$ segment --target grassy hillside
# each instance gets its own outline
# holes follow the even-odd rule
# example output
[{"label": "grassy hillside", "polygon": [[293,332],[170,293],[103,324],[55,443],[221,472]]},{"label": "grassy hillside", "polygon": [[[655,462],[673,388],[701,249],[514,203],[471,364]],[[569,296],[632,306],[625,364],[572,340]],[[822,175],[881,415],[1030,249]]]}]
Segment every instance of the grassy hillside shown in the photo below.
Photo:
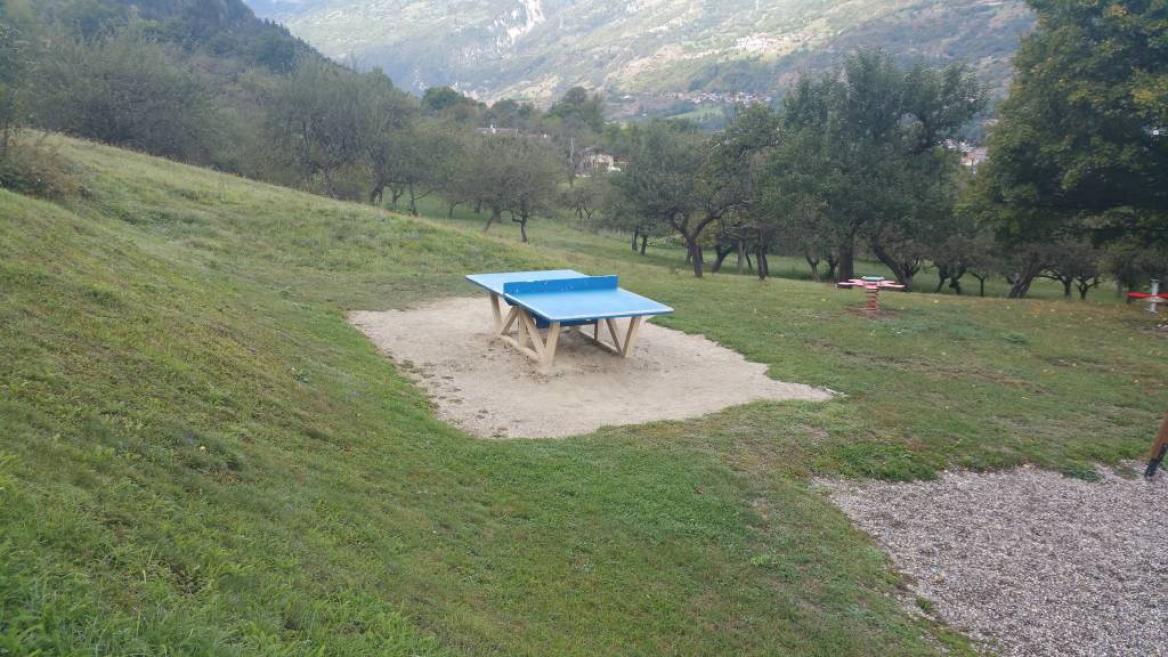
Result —
[{"label": "grassy hillside", "polygon": [[[946,465],[997,468],[1028,461],[1074,473],[1140,453],[1160,409],[1167,369],[1164,344],[1137,310],[1109,305],[897,296],[889,318],[871,322],[849,313],[859,297],[809,283],[724,276],[695,281],[664,266],[610,260],[601,242],[588,249],[524,247],[471,229],[385,214],[86,143],[61,141],[61,154],[77,165],[87,193],[57,206],[0,191],[0,625],[0,649],[16,654],[477,655],[889,655],[966,654],[965,639],[899,607],[900,584],[881,553],[806,482],[809,474],[927,478]],[[458,278],[469,270],[566,265],[597,272],[619,271],[630,285],[679,309],[668,325],[711,337],[768,365],[778,378],[832,387],[847,396],[826,405],[760,403],[695,421],[618,429],[556,442],[482,442],[435,421],[426,399],[343,320],[346,310],[399,307],[436,295],[469,293]]]}]

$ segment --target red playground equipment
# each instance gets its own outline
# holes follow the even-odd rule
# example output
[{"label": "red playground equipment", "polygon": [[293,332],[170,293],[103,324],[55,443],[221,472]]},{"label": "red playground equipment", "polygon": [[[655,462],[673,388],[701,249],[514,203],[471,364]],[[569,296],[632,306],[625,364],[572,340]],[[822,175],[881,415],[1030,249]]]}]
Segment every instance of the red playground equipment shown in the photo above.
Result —
[{"label": "red playground equipment", "polygon": [[864,311],[870,315],[879,314],[879,294],[881,290],[893,290],[902,291],[906,289],[905,285],[898,284],[879,276],[869,276],[861,278],[838,282],[837,287],[844,289],[863,288],[866,293],[866,304]]},{"label": "red playground equipment", "polygon": [[1151,293],[1133,292],[1128,293],[1128,298],[1134,300],[1143,300],[1147,302],[1147,312],[1154,314],[1158,314],[1158,305],[1163,303],[1168,302],[1168,293],[1160,293],[1160,280],[1153,280],[1151,283]]}]

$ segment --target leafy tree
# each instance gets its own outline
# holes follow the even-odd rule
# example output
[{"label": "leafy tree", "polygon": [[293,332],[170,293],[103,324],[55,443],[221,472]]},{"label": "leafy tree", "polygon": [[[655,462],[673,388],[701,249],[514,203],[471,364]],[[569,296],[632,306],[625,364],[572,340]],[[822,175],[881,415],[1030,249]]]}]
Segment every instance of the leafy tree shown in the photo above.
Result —
[{"label": "leafy tree", "polygon": [[1050,264],[1048,268],[1041,276],[1057,281],[1064,286],[1064,297],[1071,298],[1073,288],[1077,289],[1081,299],[1085,299],[1090,290],[1101,283],[1102,263],[1102,253],[1085,240],[1065,240],[1051,245],[1048,260]]},{"label": "leafy tree", "polygon": [[1121,290],[1144,290],[1152,279],[1163,281],[1168,277],[1168,251],[1163,247],[1149,247],[1132,238],[1122,242],[1111,244],[1103,254],[1103,270],[1115,278]]},{"label": "leafy tree", "polygon": [[60,7],[55,20],[67,30],[85,40],[96,40],[113,36],[129,22],[128,7],[95,0],[74,0]]},{"label": "leafy tree", "polygon": [[730,252],[738,253],[738,268],[741,273],[744,260],[749,260],[748,251],[753,251],[757,265],[756,271],[761,279],[769,275],[768,256],[778,232],[776,217],[781,212],[774,204],[772,169],[767,165],[772,153],[780,144],[780,121],[770,108],[762,105],[754,105],[737,112],[725,131],[713,140],[703,178],[699,180],[707,190],[708,209],[719,216],[720,229],[718,251],[714,271],[718,271]]},{"label": "leafy tree", "polygon": [[44,49],[35,69],[36,83],[33,95],[38,122],[44,127],[172,158],[203,163],[209,162],[216,147],[216,111],[211,90],[201,78],[177,65],[170,51],[131,30],[89,45],[69,40],[61,40]]},{"label": "leafy tree", "polygon": [[1130,235],[1147,244],[1168,244],[1168,145],[1168,28],[1160,4],[1119,0],[1029,0],[1039,17],[1037,30],[1024,41],[1014,61],[1017,74],[1010,96],[1001,106],[999,122],[990,135],[991,160],[979,171],[978,189],[984,217],[995,224],[1001,240],[1021,255],[1009,296],[1024,297],[1033,278],[1055,265],[1056,250],[1042,248],[1070,239],[1087,230],[1098,240],[1113,241]]},{"label": "leafy tree", "polygon": [[562,169],[552,147],[543,139],[526,136],[485,136],[480,138],[465,165],[456,173],[460,178],[457,185],[466,197],[472,199],[491,212],[483,230],[487,231],[507,213],[519,227],[522,241],[528,242],[527,228],[530,220],[538,214],[551,211],[555,207],[557,185],[561,178]]},{"label": "leafy tree", "polygon": [[451,179],[455,174],[456,159],[462,152],[463,141],[452,126],[428,120],[415,120],[402,127],[388,130],[373,142],[377,144],[374,162],[375,189],[374,202],[380,202],[385,185],[391,188],[391,205],[396,208],[399,200],[404,196],[407,201],[406,211],[414,215],[418,214],[417,202],[438,191],[448,189]]},{"label": "leafy tree", "polygon": [[1001,266],[996,254],[997,248],[991,233],[978,225],[969,214],[957,212],[951,217],[951,224],[945,232],[945,237],[931,248],[929,258],[937,273],[938,282],[934,292],[940,292],[946,285],[957,294],[963,294],[961,281],[967,275],[976,278],[979,283],[979,296],[985,296],[985,281],[999,273]]},{"label": "leafy tree", "polygon": [[837,250],[846,240],[843,224],[828,214],[829,206],[824,193],[830,187],[830,178],[834,173],[829,161],[820,150],[820,136],[808,130],[783,130],[776,146],[767,159],[764,177],[760,191],[760,203],[765,213],[775,222],[778,239],[787,251],[804,258],[809,265],[813,280],[821,280],[819,266],[825,262],[828,266],[827,277],[835,277],[838,264]]},{"label": "leafy tree", "polygon": [[372,149],[405,109],[391,81],[378,70],[360,75],[325,62],[305,61],[272,95],[269,118],[273,132],[292,158],[307,181],[319,176],[327,193],[336,199],[344,196],[338,177],[340,171],[365,165]]},{"label": "leafy tree", "polygon": [[1135,233],[1146,241],[1168,243],[1168,81],[1168,27],[1162,3],[1131,0],[1027,0],[1038,16],[1038,29],[1024,41],[1014,60],[1017,75],[1009,97],[1000,108],[1000,121],[990,135],[991,160],[983,170],[987,182],[983,191],[1003,231],[1011,238],[1034,241],[1052,241],[1082,225],[1094,231],[1097,238],[1108,240]]},{"label": "leafy tree", "polygon": [[887,54],[862,51],[848,58],[841,70],[816,80],[802,79],[784,103],[783,132],[795,147],[778,149],[773,167],[783,176],[805,165],[818,172],[814,180],[805,179],[804,195],[812,194],[823,202],[825,216],[836,225],[840,278],[853,277],[857,240],[868,237],[874,253],[907,284],[919,269],[923,248],[914,243],[921,227],[929,224],[951,204],[948,179],[956,155],[945,151],[942,145],[954,136],[984,107],[984,95],[971,70],[961,65],[935,70],[918,65],[903,70]]},{"label": "leafy tree", "polygon": [[505,128],[529,131],[533,129],[542,116],[538,109],[530,103],[522,102],[511,99],[502,99],[491,106],[483,116],[483,125],[492,125],[499,128]]},{"label": "leafy tree", "polygon": [[547,111],[546,116],[553,119],[558,119],[568,126],[576,130],[586,129],[594,133],[600,133],[604,128],[604,104],[602,96],[598,94],[591,94],[585,89],[581,87],[573,87]]},{"label": "leafy tree", "polygon": [[426,88],[421,102],[424,112],[431,116],[438,117],[466,124],[474,123],[483,106],[477,101],[460,93],[452,88],[447,86]]},{"label": "leafy tree", "polygon": [[[13,132],[19,126],[20,112],[17,95],[19,88],[23,83],[27,68],[26,46],[16,27],[4,20],[0,20],[0,159],[4,157]],[[4,14],[0,13],[0,19],[7,18]],[[3,12],[3,5],[0,5],[0,12]]]},{"label": "leafy tree", "polygon": [[628,169],[613,178],[614,183],[624,196],[630,210],[647,220],[649,224],[669,226],[683,239],[696,277],[701,277],[704,272],[702,241],[706,228],[723,216],[729,205],[720,197],[720,180],[716,179],[708,165],[708,141],[685,126],[659,122],[646,127],[640,135]]},{"label": "leafy tree", "polygon": [[602,174],[589,177],[563,192],[561,202],[564,206],[571,210],[577,219],[593,226],[605,209],[612,206],[610,199],[614,192],[612,184],[608,177]]}]

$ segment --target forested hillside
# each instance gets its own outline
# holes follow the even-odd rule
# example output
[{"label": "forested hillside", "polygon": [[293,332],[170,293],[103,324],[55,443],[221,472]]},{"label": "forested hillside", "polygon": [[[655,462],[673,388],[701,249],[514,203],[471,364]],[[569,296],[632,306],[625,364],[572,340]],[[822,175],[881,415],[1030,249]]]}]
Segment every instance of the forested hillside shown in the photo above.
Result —
[{"label": "forested hillside", "polygon": [[1003,94],[1009,74],[1009,58],[1034,21],[1030,10],[1019,0],[850,0],[843,2],[816,0],[732,0],[697,3],[682,0],[605,2],[594,0],[499,0],[415,2],[405,0],[371,3],[352,0],[252,1],[257,11],[282,22],[330,56],[383,67],[405,87],[420,90],[428,86],[450,84],[488,99],[513,96],[547,102],[578,84],[617,95],[655,96],[663,94],[708,92],[772,94],[786,87],[800,70],[819,71],[837,63],[842,55],[860,47],[880,47],[904,59],[922,58],[936,65],[964,61],[976,67],[988,85]]},{"label": "forested hillside", "polygon": [[313,48],[270,21],[260,19],[240,0],[153,0],[146,2],[126,0],[8,0],[0,3],[0,22],[4,35],[3,65],[11,79],[6,118],[38,127],[58,130],[257,177],[276,177],[279,163],[256,155],[264,151],[264,97],[279,78],[306,62],[328,65]]}]

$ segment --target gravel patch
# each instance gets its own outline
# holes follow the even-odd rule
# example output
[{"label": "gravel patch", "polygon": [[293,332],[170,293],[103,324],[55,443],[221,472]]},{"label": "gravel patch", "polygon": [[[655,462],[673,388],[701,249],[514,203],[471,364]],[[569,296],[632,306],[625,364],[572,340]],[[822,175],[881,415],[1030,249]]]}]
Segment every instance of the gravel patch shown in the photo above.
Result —
[{"label": "gravel patch", "polygon": [[835,503],[890,554],[897,567],[911,578],[914,592],[933,603],[937,617],[1003,656],[1168,656],[1168,480],[1144,481],[1134,465],[1129,479],[1104,471],[1100,482],[1091,483],[1032,468],[987,474],[946,472],[939,481],[911,483],[863,483],[823,481]]}]

